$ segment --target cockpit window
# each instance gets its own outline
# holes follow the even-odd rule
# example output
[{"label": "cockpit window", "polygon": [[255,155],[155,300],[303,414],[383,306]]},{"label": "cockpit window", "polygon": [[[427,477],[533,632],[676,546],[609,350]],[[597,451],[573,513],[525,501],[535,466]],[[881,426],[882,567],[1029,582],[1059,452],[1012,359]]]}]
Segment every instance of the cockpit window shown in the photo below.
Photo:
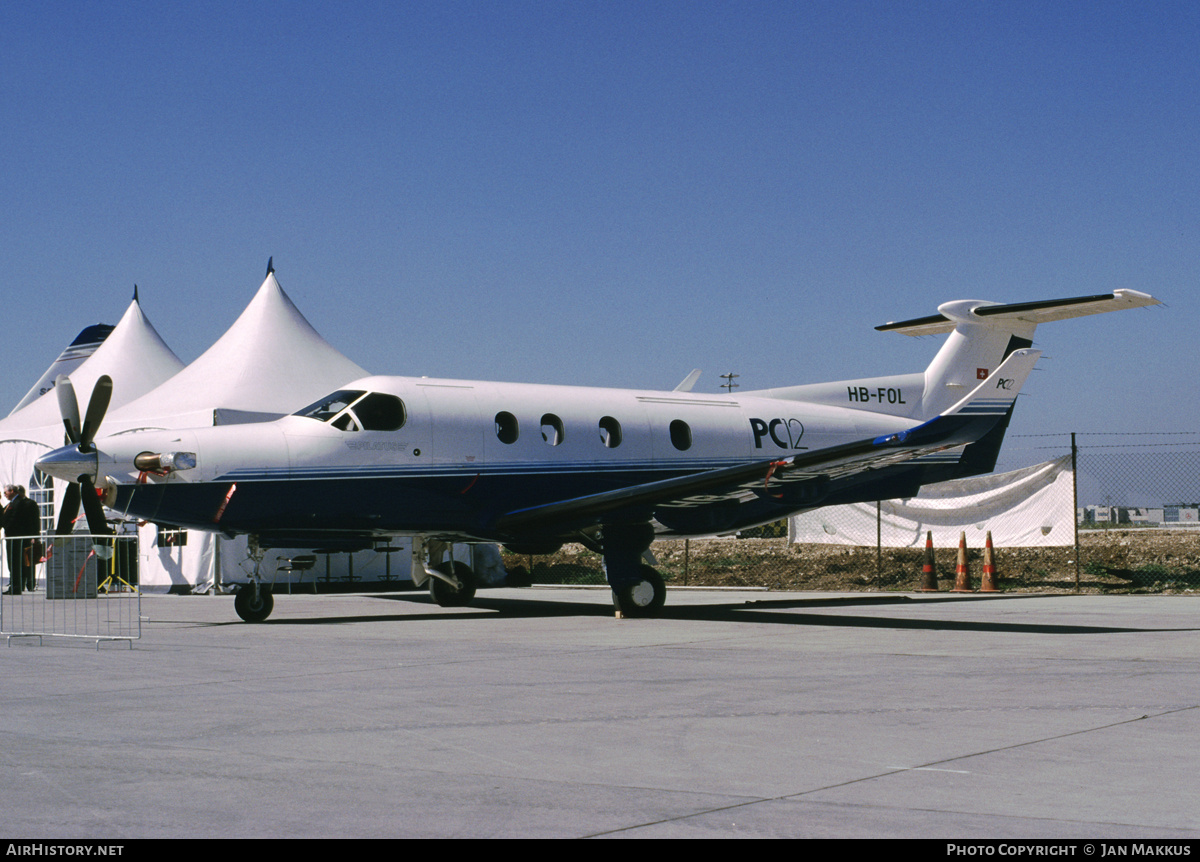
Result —
[{"label": "cockpit window", "polygon": [[406,422],[406,413],[404,404],[398,397],[382,393],[370,393],[353,405],[353,410],[365,430],[392,431],[399,430]]},{"label": "cockpit window", "polygon": [[335,427],[344,431],[372,430],[377,431],[398,431],[406,422],[406,409],[401,399],[393,395],[359,390],[339,390],[331,395],[299,411],[295,415],[330,423]]},{"label": "cockpit window", "polygon": [[340,390],[298,411],[294,415],[312,418],[323,422],[327,421],[365,394],[363,390]]}]

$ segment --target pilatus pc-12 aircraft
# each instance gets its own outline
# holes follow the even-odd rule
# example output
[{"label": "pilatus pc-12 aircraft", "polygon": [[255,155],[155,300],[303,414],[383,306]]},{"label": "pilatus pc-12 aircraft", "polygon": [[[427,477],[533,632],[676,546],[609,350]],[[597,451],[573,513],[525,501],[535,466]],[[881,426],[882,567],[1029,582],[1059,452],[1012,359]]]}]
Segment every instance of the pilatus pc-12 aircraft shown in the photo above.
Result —
[{"label": "pilatus pc-12 aircraft", "polygon": [[[72,483],[60,511],[60,532],[66,532],[82,501],[92,533],[108,532],[101,502],[125,516],[249,537],[252,553],[271,547],[358,550],[402,536],[413,537],[413,576],[443,605],[465,605],[474,596],[476,579],[468,567],[442,554],[454,543],[500,543],[519,553],[546,553],[574,541],[601,553],[616,606],[627,615],[653,616],[665,601],[664,581],[644,559],[654,538],[730,533],[825,505],[914,496],[924,484],[992,471],[1017,395],[1041,352],[1030,347],[1038,323],[1159,303],[1146,293],[1120,289],[1111,294],[1010,304],[965,299],[940,305],[937,315],[879,326],[879,331],[950,335],[925,372],[719,395],[691,393],[692,376],[675,391],[648,391],[377,376],[354,380],[321,400],[275,422],[121,434],[95,439],[113,386],[107,377],[96,384],[82,422],[73,389],[64,377],[56,386],[69,444],[38,460],[40,470]],[[243,619],[262,621],[272,610],[271,592],[256,570],[251,583],[237,594],[236,607]]]}]

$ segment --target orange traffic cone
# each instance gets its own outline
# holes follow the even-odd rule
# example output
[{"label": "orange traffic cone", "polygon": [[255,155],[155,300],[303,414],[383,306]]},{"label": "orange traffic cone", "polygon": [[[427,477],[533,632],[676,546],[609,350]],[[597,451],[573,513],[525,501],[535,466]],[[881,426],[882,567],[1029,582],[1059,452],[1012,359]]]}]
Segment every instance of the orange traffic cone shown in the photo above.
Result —
[{"label": "orange traffic cone", "polygon": [[960,540],[959,544],[956,571],[955,585],[952,592],[973,592],[967,561],[965,531],[960,533]]},{"label": "orange traffic cone", "polygon": [[934,556],[934,551],[931,531],[927,531],[927,536],[922,576],[920,590],[924,592],[935,592],[938,590],[937,579]]},{"label": "orange traffic cone", "polygon": [[984,552],[983,571],[981,592],[998,592],[992,538],[989,530],[986,535],[986,540]]}]

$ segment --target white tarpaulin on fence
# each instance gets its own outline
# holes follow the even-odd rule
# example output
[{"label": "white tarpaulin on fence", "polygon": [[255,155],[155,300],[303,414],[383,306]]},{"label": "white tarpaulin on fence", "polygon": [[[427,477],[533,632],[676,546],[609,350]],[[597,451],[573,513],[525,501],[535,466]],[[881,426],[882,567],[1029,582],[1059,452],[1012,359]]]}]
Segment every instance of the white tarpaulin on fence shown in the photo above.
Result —
[{"label": "white tarpaulin on fence", "polygon": [[1013,547],[1071,546],[1074,541],[1074,509],[1069,454],[1054,461],[1015,471],[926,485],[917,497],[882,501],[878,507],[875,502],[826,507],[792,517],[789,524],[790,542],[867,546],[902,547],[924,547],[926,532],[932,530],[935,547],[957,546],[960,532],[966,531],[969,547],[982,547],[986,531],[991,531],[996,546]]}]

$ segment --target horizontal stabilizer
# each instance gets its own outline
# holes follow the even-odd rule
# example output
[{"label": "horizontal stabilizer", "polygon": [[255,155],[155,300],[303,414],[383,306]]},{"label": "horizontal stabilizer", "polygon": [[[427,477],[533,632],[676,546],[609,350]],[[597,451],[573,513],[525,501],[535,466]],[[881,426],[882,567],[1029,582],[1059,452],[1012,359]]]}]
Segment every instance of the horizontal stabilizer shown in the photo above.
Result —
[{"label": "horizontal stabilizer", "polygon": [[897,332],[914,336],[942,334],[950,332],[960,323],[974,323],[985,324],[1003,321],[1016,321],[1031,325],[1118,310],[1162,304],[1149,294],[1127,289],[1120,289],[1108,294],[1018,303],[1000,304],[977,300],[958,301],[939,306],[939,314],[905,321],[891,322],[875,327],[877,331]]}]

